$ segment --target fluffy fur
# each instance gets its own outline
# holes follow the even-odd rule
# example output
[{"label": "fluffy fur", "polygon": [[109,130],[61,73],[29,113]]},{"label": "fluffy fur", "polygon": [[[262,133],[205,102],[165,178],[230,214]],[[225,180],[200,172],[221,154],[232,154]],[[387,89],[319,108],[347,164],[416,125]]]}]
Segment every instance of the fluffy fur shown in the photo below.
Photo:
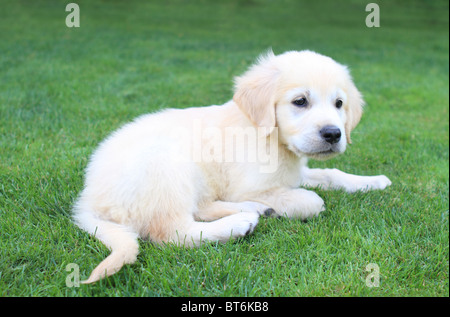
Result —
[{"label": "fluffy fur", "polygon": [[[347,174],[335,169],[309,169],[306,164],[308,158],[326,159],[343,152],[350,141],[350,134],[362,115],[363,99],[354,84],[346,67],[325,56],[309,51],[292,51],[276,56],[271,52],[260,58],[246,73],[236,79],[233,99],[223,105],[176,110],[170,109],[143,116],[121,128],[103,141],[92,156],[86,172],[85,186],[74,207],[74,219],[78,226],[96,237],[112,250],[111,254],[94,269],[86,283],[90,283],[115,273],[125,264],[135,262],[138,252],[138,237],[158,243],[173,243],[186,246],[197,246],[204,240],[222,242],[251,233],[257,224],[260,215],[275,213],[280,216],[304,219],[317,215],[324,210],[324,202],[315,192],[300,188],[301,185],[341,188],[349,192],[374,189],[383,189],[392,183],[384,176],[359,176]],[[273,158],[270,169],[262,159],[263,155]],[[324,133],[324,127],[333,127],[334,135]],[[302,99],[307,104],[297,105]]]}]

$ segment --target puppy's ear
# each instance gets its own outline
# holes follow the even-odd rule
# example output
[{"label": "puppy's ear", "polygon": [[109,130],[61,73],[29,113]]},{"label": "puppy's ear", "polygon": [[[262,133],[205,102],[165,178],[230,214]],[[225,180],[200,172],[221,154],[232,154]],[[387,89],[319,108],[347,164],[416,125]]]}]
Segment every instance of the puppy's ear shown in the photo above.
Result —
[{"label": "puppy's ear", "polygon": [[235,92],[233,98],[234,101],[241,110],[256,126],[270,129],[276,126],[275,105],[275,96],[277,88],[277,84],[280,72],[274,63],[275,56],[271,51],[265,55],[259,58],[258,63],[254,65],[245,73],[242,76],[235,78]]},{"label": "puppy's ear", "polygon": [[356,126],[359,122],[361,118],[364,104],[365,104],[361,94],[355,86],[351,80],[348,89],[348,104],[346,108],[346,116],[345,131],[348,144],[351,144],[351,140],[350,135],[351,132]]}]

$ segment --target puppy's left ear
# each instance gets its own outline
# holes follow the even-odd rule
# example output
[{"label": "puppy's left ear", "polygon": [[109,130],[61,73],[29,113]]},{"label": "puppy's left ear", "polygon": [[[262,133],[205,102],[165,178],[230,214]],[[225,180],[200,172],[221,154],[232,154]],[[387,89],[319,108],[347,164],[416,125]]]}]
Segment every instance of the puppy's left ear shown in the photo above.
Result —
[{"label": "puppy's left ear", "polygon": [[361,94],[351,80],[347,90],[348,96],[348,104],[346,108],[346,116],[345,131],[348,145],[352,143],[350,136],[351,131],[354,129],[359,122],[361,118],[363,110],[363,107],[365,103],[363,99]]},{"label": "puppy's left ear", "polygon": [[265,127],[272,131],[272,128],[276,126],[275,105],[275,98],[278,80],[280,72],[273,62],[275,58],[274,53],[270,52],[265,56],[260,57],[257,64],[253,65],[246,73],[239,77],[235,78],[235,91],[233,99],[236,104],[240,108],[253,124],[259,127]]}]

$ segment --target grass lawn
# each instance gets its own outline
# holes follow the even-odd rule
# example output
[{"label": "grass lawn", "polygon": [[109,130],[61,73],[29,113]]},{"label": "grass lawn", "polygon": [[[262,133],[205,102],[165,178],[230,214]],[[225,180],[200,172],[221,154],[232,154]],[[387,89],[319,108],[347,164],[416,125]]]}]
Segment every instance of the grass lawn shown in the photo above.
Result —
[{"label": "grass lawn", "polygon": [[[266,0],[218,1],[77,1],[81,10],[80,28],[69,28],[65,25],[67,1],[15,1],[3,0],[0,16],[0,296],[449,296],[449,62],[448,1],[377,1],[380,8],[380,28],[369,28],[365,25],[367,1],[270,1]],[[352,134],[353,143],[344,155],[327,162],[311,162],[316,167],[332,166],[347,172],[364,175],[386,174],[394,184],[385,191],[351,194],[340,191],[317,191],[326,202],[326,212],[307,222],[285,219],[262,219],[252,236],[222,245],[210,244],[190,250],[170,246],[165,248],[142,241],[137,263],[125,267],[117,274],[96,284],[68,287],[66,266],[71,263],[78,264],[82,280],[109,253],[107,248],[71,223],[71,205],[83,187],[83,174],[90,155],[100,141],[112,131],[139,115],[163,108],[221,104],[232,98],[232,78],[240,74],[269,46],[276,54],[288,50],[313,49],[350,66],[356,84],[365,96],[367,106],[360,124]],[[378,287],[366,287],[367,267],[371,262],[379,267],[380,282]]]}]

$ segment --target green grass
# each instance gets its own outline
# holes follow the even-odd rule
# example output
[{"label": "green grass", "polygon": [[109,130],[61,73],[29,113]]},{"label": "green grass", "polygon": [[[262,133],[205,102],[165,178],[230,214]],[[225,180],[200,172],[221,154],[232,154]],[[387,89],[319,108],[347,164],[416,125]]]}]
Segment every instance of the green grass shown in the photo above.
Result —
[{"label": "green grass", "polygon": [[[377,1],[381,10],[381,28],[366,28],[365,23],[367,1],[193,1],[77,1],[81,10],[81,28],[70,29],[65,26],[65,1],[15,1],[1,0],[0,21],[0,295],[5,296],[449,296],[449,188],[448,1]],[[361,123],[353,133],[353,144],[344,155],[329,162],[313,162],[316,167],[333,166],[354,174],[386,174],[394,184],[385,191],[351,194],[338,191],[317,191],[325,200],[327,209],[321,216],[306,222],[284,219],[262,219],[252,236],[222,245],[210,244],[190,250],[170,246],[165,248],[142,242],[137,263],[122,268],[118,274],[96,284],[70,288],[66,286],[66,264],[77,263],[83,279],[109,252],[103,245],[73,225],[70,219],[71,207],[83,185],[83,172],[89,157],[99,142],[112,131],[135,117],[161,108],[221,104],[232,97],[232,77],[244,71],[257,55],[271,47],[277,54],[287,50],[313,49],[349,65],[356,83],[368,103]],[[365,267],[369,262],[380,266],[380,287],[367,288]]]}]

